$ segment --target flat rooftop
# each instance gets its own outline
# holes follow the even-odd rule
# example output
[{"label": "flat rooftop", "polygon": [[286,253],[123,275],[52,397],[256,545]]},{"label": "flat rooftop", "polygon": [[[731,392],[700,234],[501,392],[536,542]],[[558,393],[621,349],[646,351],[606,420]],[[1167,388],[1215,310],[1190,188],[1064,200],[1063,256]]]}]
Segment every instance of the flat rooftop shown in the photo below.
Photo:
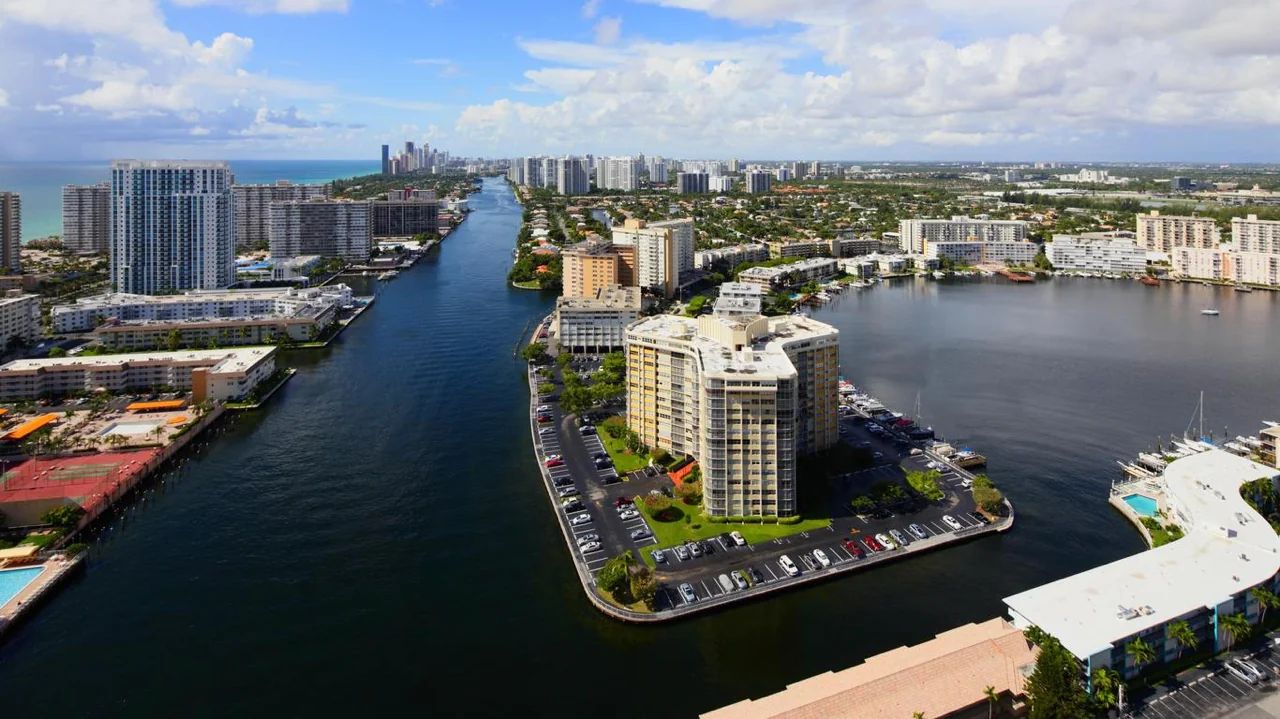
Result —
[{"label": "flat rooftop", "polygon": [[207,350],[187,350],[167,352],[145,352],[90,356],[70,356],[54,358],[36,358],[15,360],[0,367],[0,375],[7,372],[52,371],[63,371],[74,368],[87,369],[97,368],[108,369],[131,363],[202,363],[208,365],[216,365],[215,369],[221,371],[241,370],[253,366],[276,351],[274,346],[256,346]]},{"label": "flat rooftop", "polygon": [[1034,624],[1057,638],[1070,652],[1083,659],[1110,648],[1116,642],[1199,609],[1210,608],[1273,577],[1280,568],[1280,539],[1265,519],[1246,504],[1238,490],[1244,482],[1278,475],[1276,470],[1219,449],[1212,449],[1170,462],[1163,475],[1168,500],[1176,516],[1170,518],[1184,528],[1187,536],[1167,544],[1003,599],[1018,626]]}]

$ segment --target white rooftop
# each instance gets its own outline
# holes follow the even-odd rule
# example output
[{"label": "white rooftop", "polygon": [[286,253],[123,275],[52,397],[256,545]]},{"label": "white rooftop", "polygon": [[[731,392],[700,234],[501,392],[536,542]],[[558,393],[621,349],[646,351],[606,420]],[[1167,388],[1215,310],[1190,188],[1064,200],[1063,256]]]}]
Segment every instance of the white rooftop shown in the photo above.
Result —
[{"label": "white rooftop", "polygon": [[271,345],[207,350],[190,350],[155,352],[143,352],[88,356],[70,356],[55,358],[40,358],[15,360],[0,366],[0,372],[56,371],[76,368],[83,369],[107,369],[129,364],[164,363],[199,363],[211,365],[215,371],[240,371],[250,368],[276,351]]},{"label": "white rooftop", "polygon": [[1164,472],[1166,496],[1176,516],[1170,517],[1186,531],[1185,538],[1003,599],[1018,626],[1035,625],[1057,638],[1070,652],[1083,659],[1108,649],[1116,642],[1199,609],[1212,607],[1273,577],[1280,568],[1280,538],[1264,518],[1254,511],[1238,493],[1243,482],[1277,475],[1277,470],[1218,449],[1212,449],[1173,461]]}]

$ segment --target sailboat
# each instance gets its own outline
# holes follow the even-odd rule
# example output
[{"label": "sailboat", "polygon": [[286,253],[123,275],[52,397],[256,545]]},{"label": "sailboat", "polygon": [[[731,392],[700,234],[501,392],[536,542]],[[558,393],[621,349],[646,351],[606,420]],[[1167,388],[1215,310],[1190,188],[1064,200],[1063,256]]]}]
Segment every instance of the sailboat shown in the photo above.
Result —
[{"label": "sailboat", "polygon": [[1218,316],[1220,313],[1218,309],[1212,308],[1201,309],[1201,315],[1212,316]]}]

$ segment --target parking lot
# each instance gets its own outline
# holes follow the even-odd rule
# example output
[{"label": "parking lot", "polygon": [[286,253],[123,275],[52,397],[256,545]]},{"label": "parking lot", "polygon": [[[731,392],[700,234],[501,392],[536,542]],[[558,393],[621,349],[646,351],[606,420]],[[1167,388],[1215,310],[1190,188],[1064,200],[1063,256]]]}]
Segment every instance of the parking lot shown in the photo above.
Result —
[{"label": "parking lot", "polygon": [[[659,547],[642,512],[628,512],[630,499],[655,491],[669,492],[672,484],[665,474],[638,472],[619,478],[594,430],[561,413],[553,395],[534,399],[535,448],[544,465],[563,521],[584,567],[594,575],[609,559],[632,549],[640,558],[660,549],[653,559],[658,584],[657,611],[676,610],[703,603],[719,603],[789,584],[796,584],[930,549],[955,540],[996,530],[977,512],[970,493],[962,484],[969,474],[944,465],[940,483],[947,496],[941,501],[864,518],[853,514],[846,498],[882,482],[902,482],[904,469],[926,469],[932,459],[886,436],[873,436],[858,417],[841,418],[841,441],[868,444],[878,453],[871,466],[847,473],[833,482],[831,526],[754,544],[739,544],[727,533],[676,547]],[[579,364],[574,369],[590,372],[591,366]]]},{"label": "parking lot", "polygon": [[[1280,701],[1280,658],[1270,650],[1263,650],[1247,659],[1267,677],[1264,681],[1249,681],[1244,677],[1227,669],[1220,659],[1205,667],[1191,670],[1181,675],[1172,687],[1162,687],[1157,695],[1145,699],[1124,716],[1147,719],[1203,719],[1213,717],[1237,716],[1253,718],[1274,716]],[[1261,702],[1272,712],[1250,708]]]}]

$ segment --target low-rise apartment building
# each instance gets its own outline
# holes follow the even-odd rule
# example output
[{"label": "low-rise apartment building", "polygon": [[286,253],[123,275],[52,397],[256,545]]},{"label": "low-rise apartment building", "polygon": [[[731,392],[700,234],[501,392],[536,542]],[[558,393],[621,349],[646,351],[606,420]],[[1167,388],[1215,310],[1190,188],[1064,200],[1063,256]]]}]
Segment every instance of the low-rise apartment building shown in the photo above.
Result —
[{"label": "low-rise apartment building", "polygon": [[1252,252],[1240,252],[1227,248],[1201,248],[1179,247],[1171,252],[1173,274],[1177,277],[1273,287],[1280,287],[1280,254]]},{"label": "low-rise apartment building", "polygon": [[4,292],[0,299],[0,351],[15,344],[33,342],[40,336],[40,296],[33,294],[27,294],[16,288]]},{"label": "low-rise apartment building", "polygon": [[795,458],[830,447],[837,439],[838,330],[806,317],[731,316],[712,313],[696,319],[664,315],[642,319],[627,328],[627,423],[646,445],[698,458],[703,478],[704,510],[710,516],[789,516],[798,513]]},{"label": "low-rise apartment building", "polygon": [[746,262],[759,262],[769,259],[770,253],[768,245],[761,243],[746,243],[738,245],[731,245],[712,249],[695,251],[694,267],[698,269],[709,269],[718,264],[731,268]]},{"label": "low-rise apartment building", "polygon": [[0,401],[32,400],[44,397],[61,397],[102,390],[112,393],[150,390],[164,387],[192,391],[194,401],[223,401],[241,399],[276,372],[275,347],[251,347],[247,348],[123,354],[86,357],[82,356],[17,360],[0,366]]},{"label": "low-rise apartment building", "polygon": [[996,240],[994,241],[964,241],[926,242],[924,253],[927,258],[940,260],[947,259],[962,265],[976,266],[985,264],[994,265],[1031,264],[1034,260],[1039,247],[1036,243],[1028,241],[1013,241]]},{"label": "low-rise apartment building", "polygon": [[769,289],[780,289],[785,287],[803,284],[810,281],[824,281],[837,276],[840,272],[838,262],[835,258],[815,257],[788,264],[769,267],[764,266],[749,268],[738,274],[738,282],[753,284]]},{"label": "low-rise apartment building", "polygon": [[559,350],[573,353],[605,353],[623,349],[627,325],[639,319],[644,306],[641,288],[612,285],[598,289],[595,296],[589,298],[563,296],[557,299],[556,309],[553,321],[553,332]]},{"label": "low-rise apartment building", "polygon": [[1146,272],[1146,251],[1135,242],[1133,238],[1107,233],[1088,233],[1080,235],[1055,234],[1052,242],[1046,244],[1045,251],[1048,259],[1056,269],[1138,274]]}]

